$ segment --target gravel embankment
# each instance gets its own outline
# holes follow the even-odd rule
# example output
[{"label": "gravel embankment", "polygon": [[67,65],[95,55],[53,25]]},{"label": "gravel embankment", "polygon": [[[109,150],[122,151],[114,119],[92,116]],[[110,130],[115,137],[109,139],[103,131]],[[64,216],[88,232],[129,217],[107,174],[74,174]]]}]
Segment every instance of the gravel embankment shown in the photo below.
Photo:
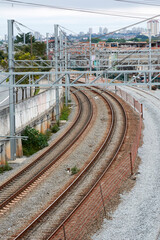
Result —
[{"label": "gravel embankment", "polygon": [[[91,238],[94,240],[116,240],[156,240],[160,239],[160,206],[159,202],[160,196],[160,139],[160,129],[159,125],[160,113],[160,103],[155,99],[150,96],[146,97],[146,95],[142,93],[144,97],[138,95],[135,91],[128,88],[124,89],[129,92],[138,100],[143,103],[144,109],[144,119],[143,144],[139,149],[138,155],[141,159],[141,164],[139,168],[140,175],[138,174],[135,186],[130,193],[124,193],[121,197],[122,201],[115,212],[112,215],[112,220],[107,220],[105,219],[101,229]],[[158,89],[156,92],[152,91],[150,92],[160,97],[160,92]]]},{"label": "gravel embankment", "polygon": [[107,112],[106,106],[101,98],[97,97],[95,99],[95,95],[91,94],[92,98],[94,99],[96,103],[95,108],[94,106],[94,111],[97,112],[97,117],[94,123],[94,126],[85,139],[82,140],[79,146],[77,146],[75,151],[67,158],[60,163],[62,164],[57,164],[57,167],[53,167],[52,172],[49,176],[46,181],[42,182],[31,194],[17,204],[15,209],[14,206],[10,211],[5,214],[5,216],[1,216],[0,225],[1,225],[0,232],[0,239],[9,239],[12,234],[13,234],[25,224],[26,224],[32,215],[35,214],[43,208],[45,204],[53,198],[61,187],[73,177],[67,173],[66,169],[77,165],[78,168],[81,168],[85,162],[85,161],[89,156],[96,148],[98,143],[102,140],[105,131],[107,127],[107,120],[106,122]]}]

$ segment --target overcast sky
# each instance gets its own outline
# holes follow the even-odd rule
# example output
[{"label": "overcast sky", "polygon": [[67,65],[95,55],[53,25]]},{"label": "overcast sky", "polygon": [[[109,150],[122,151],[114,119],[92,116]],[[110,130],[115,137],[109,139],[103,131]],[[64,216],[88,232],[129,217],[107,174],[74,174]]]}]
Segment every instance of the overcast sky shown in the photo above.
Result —
[{"label": "overcast sky", "polygon": [[[7,32],[7,19],[14,19],[19,22],[33,29],[33,30],[41,32],[44,36],[47,32],[51,34],[53,33],[53,28],[54,24],[58,24],[63,26],[77,33],[81,31],[86,32],[88,31],[89,27],[92,27],[94,32],[98,32],[99,27],[107,27],[111,31],[124,27],[130,24],[135,23],[142,19],[130,18],[125,18],[113,16],[106,16],[94,14],[85,13],[69,11],[51,9],[47,8],[37,7],[32,7],[16,5],[6,4],[4,0],[0,0],[0,38],[4,37]],[[24,2],[28,2],[37,3],[69,8],[91,9],[95,11],[100,10],[104,12],[117,14],[128,15],[147,18],[155,15],[160,13],[160,7],[149,6],[134,4],[119,2],[112,0],[75,0],[38,0],[21,0]],[[142,24],[136,26],[138,27],[147,27],[146,23]],[[21,28],[23,31],[28,32],[28,29]]]}]

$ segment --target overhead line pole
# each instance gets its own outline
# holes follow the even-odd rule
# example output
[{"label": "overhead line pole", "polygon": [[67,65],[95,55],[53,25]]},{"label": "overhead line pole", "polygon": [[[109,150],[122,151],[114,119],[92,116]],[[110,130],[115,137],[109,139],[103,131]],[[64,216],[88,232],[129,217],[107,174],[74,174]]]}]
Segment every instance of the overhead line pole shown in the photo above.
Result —
[{"label": "overhead line pole", "polygon": [[149,85],[150,83],[149,87],[151,91],[151,85],[152,77],[151,72],[152,68],[152,64],[151,60],[152,56],[151,47],[151,29],[149,29],[149,71],[150,69],[149,74]]},{"label": "overhead line pole", "polygon": [[[68,96],[69,92],[68,94],[69,90],[69,89],[67,85],[69,84],[68,78],[68,74],[65,74],[65,82],[66,86],[65,87],[65,103],[67,107],[68,105]],[[67,71],[67,59],[68,61],[67,54],[67,39],[65,36],[65,71]]]},{"label": "overhead line pole", "polygon": [[46,33],[46,49],[47,59],[49,59],[49,42],[48,41],[49,33]]},{"label": "overhead line pole", "polygon": [[13,33],[13,26],[14,20],[8,20],[8,53],[9,71],[9,75],[10,73],[9,80],[9,86],[10,84],[9,91],[9,109],[10,127],[10,137],[11,135],[10,142],[10,160],[14,160],[16,157],[16,148],[15,131],[15,94],[13,84],[15,84],[15,78],[13,74],[14,70],[14,66],[13,55],[14,50]]},{"label": "overhead line pole", "polygon": [[[55,81],[59,80],[58,79],[58,25],[55,24],[54,27],[55,45]],[[57,85],[56,90],[56,121],[59,121],[59,88]]]}]

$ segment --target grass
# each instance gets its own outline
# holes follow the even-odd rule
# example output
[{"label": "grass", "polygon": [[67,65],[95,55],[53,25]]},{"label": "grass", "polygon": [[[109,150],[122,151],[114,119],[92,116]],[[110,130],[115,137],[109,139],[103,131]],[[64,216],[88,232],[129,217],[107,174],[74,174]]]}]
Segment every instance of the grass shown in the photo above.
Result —
[{"label": "grass", "polygon": [[78,166],[73,166],[75,167],[71,168],[71,173],[72,175],[77,174],[80,170],[76,167]]},{"label": "grass", "polygon": [[12,167],[9,166],[8,162],[5,163],[7,164],[0,166],[0,174],[4,173],[3,172],[12,170]]},{"label": "grass", "polygon": [[51,127],[51,132],[53,133],[57,133],[55,132],[59,131],[60,128],[59,127],[57,123],[55,124]]},{"label": "grass", "polygon": [[67,121],[71,110],[70,109],[68,106],[64,105],[62,111],[61,110],[60,120],[66,120]]},{"label": "grass", "polygon": [[40,91],[40,87],[36,87],[35,89],[34,96],[38,95],[39,91]]}]

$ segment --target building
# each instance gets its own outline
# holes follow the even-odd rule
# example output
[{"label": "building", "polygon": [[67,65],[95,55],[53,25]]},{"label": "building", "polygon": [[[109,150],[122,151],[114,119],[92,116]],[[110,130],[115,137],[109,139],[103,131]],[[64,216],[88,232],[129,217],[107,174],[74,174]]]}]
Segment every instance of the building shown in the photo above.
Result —
[{"label": "building", "polygon": [[99,27],[99,34],[102,35],[103,34],[103,30],[102,27]]},{"label": "building", "polygon": [[157,20],[151,20],[147,22],[147,28],[149,33],[149,28],[151,31],[151,35],[154,36],[158,35],[159,33],[159,21]]},{"label": "building", "polygon": [[87,33],[92,34],[93,32],[92,28],[89,28],[89,32]]},{"label": "building", "polygon": [[103,34],[107,34],[108,33],[108,29],[106,28],[103,29]]}]

